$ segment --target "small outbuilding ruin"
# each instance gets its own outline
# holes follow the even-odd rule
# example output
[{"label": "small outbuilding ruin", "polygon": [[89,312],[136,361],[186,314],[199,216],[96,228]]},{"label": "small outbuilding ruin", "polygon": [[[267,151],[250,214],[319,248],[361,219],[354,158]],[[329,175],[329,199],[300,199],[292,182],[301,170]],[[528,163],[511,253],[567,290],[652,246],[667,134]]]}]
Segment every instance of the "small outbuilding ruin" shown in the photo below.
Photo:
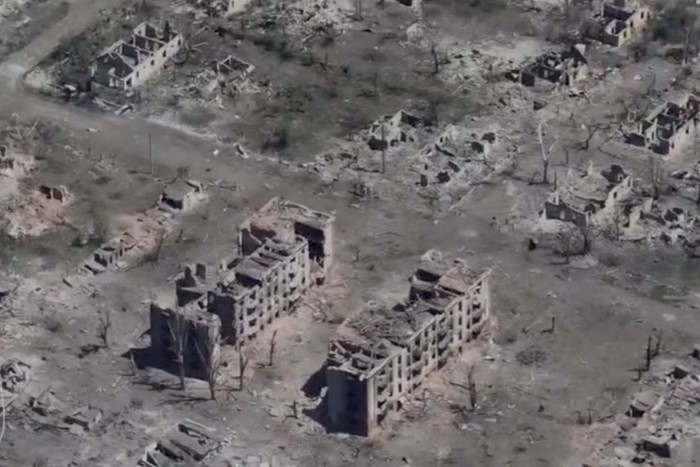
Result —
[{"label": "small outbuilding ruin", "polygon": [[178,52],[183,44],[183,37],[173,30],[170,23],[166,21],[162,30],[147,21],[138,25],[127,39],[121,39],[100,53],[91,68],[92,80],[104,86],[126,90],[138,87],[163,68]]},{"label": "small outbuilding ruin", "polygon": [[179,180],[174,183],[166,187],[159,200],[159,205],[162,209],[173,212],[178,212],[191,210],[204,200],[206,196],[203,185],[199,182],[194,180],[189,180],[185,181]]},{"label": "small outbuilding ruin", "polygon": [[467,343],[478,337],[489,320],[491,304],[488,272],[471,270],[462,260],[448,261],[437,251],[430,251],[422,258],[422,262],[411,278],[411,286],[407,299],[391,307],[376,303],[370,303],[343,323],[329,347],[327,377],[329,419],[334,429],[364,436],[372,435],[391,412],[399,410],[422,386],[429,374],[443,367],[449,360],[463,351]]}]

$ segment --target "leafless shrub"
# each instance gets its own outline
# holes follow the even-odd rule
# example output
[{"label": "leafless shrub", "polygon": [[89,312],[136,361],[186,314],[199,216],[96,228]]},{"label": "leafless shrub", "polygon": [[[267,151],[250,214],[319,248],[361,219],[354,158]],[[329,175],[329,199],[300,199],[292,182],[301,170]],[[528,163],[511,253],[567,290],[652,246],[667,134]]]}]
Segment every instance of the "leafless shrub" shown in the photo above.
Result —
[{"label": "leafless shrub", "polygon": [[97,333],[98,337],[102,342],[104,348],[109,348],[109,333],[112,326],[111,315],[111,308],[102,308],[98,310],[98,322]]}]

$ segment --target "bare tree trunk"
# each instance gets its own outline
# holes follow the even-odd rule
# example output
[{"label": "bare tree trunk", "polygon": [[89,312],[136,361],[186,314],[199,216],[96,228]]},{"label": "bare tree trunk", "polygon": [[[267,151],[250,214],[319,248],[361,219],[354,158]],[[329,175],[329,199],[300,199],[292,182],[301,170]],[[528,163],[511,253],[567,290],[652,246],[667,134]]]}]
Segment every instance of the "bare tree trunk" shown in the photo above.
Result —
[{"label": "bare tree trunk", "polygon": [[185,391],[186,387],[185,360],[184,357],[188,336],[187,321],[184,315],[184,310],[180,309],[175,310],[174,319],[175,323],[173,324],[171,320],[168,321],[168,325],[174,347],[175,357],[175,362],[178,367],[178,371],[180,382],[180,389]]},{"label": "bare tree trunk", "polygon": [[436,44],[432,44],[431,47],[431,53],[433,60],[434,68],[432,73],[436,75],[439,74],[439,58]]},{"label": "bare tree trunk", "polygon": [[542,183],[547,184],[548,182],[549,155],[544,145],[544,138],[543,134],[544,130],[545,122],[541,121],[538,125],[537,129],[538,133],[538,138],[541,150],[541,154],[543,166],[543,176]]},{"label": "bare tree trunk", "polygon": [[276,342],[277,330],[274,330],[270,342],[269,355],[269,359],[268,363],[271,367],[274,363],[274,358],[276,346]]},{"label": "bare tree trunk", "polygon": [[649,371],[651,366],[652,354],[652,336],[650,335],[649,334],[648,338],[646,350],[645,369],[645,371]]},{"label": "bare tree trunk", "polygon": [[477,405],[477,391],[476,382],[474,374],[474,366],[471,366],[468,373],[468,389],[469,393],[470,403],[471,410],[475,410]]},{"label": "bare tree trunk", "polygon": [[388,146],[388,142],[386,140],[385,129],[385,125],[383,121],[382,123],[381,131],[382,143],[383,141],[382,148],[382,153],[381,168],[382,174],[385,174],[386,170],[386,164],[385,166],[386,158],[386,146]]},{"label": "bare tree trunk", "polygon": [[245,376],[245,372],[248,362],[248,358],[244,354],[242,346],[239,343],[238,347],[239,359],[239,390],[243,391],[245,384],[244,380]]},{"label": "bare tree trunk", "polygon": [[111,309],[107,308],[103,308],[98,311],[99,320],[98,327],[98,336],[101,340],[103,344],[104,348],[109,348],[109,332],[111,328],[112,324],[111,319]]}]

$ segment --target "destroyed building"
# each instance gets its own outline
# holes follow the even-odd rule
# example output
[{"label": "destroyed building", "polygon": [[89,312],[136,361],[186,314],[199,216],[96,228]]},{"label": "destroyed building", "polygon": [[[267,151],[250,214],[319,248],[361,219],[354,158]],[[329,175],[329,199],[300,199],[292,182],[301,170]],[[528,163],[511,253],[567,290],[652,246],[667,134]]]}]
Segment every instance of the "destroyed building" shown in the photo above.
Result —
[{"label": "destroyed building", "polygon": [[537,79],[542,79],[565,86],[572,86],[586,77],[588,69],[587,61],[585,57],[585,45],[581,44],[577,44],[562,52],[549,52],[542,55],[530,62],[523,65],[517,74],[517,80],[522,84],[526,86],[534,86]]},{"label": "destroyed building", "polygon": [[39,188],[39,192],[48,199],[57,201],[62,204],[67,204],[71,201],[72,197],[70,193],[66,187],[61,185],[59,186],[53,186],[41,185]]},{"label": "destroyed building", "polygon": [[318,284],[323,283],[330,273],[330,269],[333,259],[333,231],[334,217],[329,214],[313,210],[305,206],[277,197],[271,200],[256,213],[248,219],[240,226],[238,240],[239,254],[248,255],[261,246],[265,239],[277,236],[287,237],[291,234],[302,236],[308,244],[308,252],[311,260],[312,276]]},{"label": "destroyed building", "polygon": [[416,141],[412,131],[423,123],[422,119],[403,110],[391,115],[386,115],[381,117],[375,122],[371,124],[369,131],[369,137],[367,143],[370,149],[377,151],[395,148],[404,143]]},{"label": "destroyed building", "polygon": [[662,155],[672,155],[680,151],[694,140],[696,135],[700,105],[700,99],[683,91],[657,107],[639,123],[636,130],[627,134],[627,141],[631,144],[646,147]]},{"label": "destroyed building", "polygon": [[220,82],[227,82],[245,79],[252,73],[255,67],[252,65],[232,55],[230,55],[223,60],[214,63],[214,69]]},{"label": "destroyed building", "polygon": [[310,287],[315,283],[320,284],[329,276],[333,255],[333,216],[310,209],[302,205],[279,198],[274,198],[244,222],[239,229],[237,254],[223,259],[216,273],[210,273],[206,265],[198,264],[186,267],[176,280],[176,292],[179,306],[195,305],[217,315],[220,319],[222,336],[226,343],[241,345],[251,340],[278,317],[293,310],[301,301]]},{"label": "destroyed building", "polygon": [[188,466],[199,465],[220,448],[222,442],[214,436],[212,429],[190,420],[183,420],[176,428],[169,431],[159,440],[147,448],[143,456],[139,461],[138,465],[143,467]]},{"label": "destroyed building", "polygon": [[650,9],[646,6],[631,0],[612,0],[603,3],[601,13],[599,14],[600,28],[598,35],[598,39],[602,42],[615,47],[621,46],[633,39],[638,32],[645,28],[650,16]]},{"label": "destroyed building", "polygon": [[84,262],[80,270],[85,274],[94,275],[102,273],[117,265],[118,262],[130,251],[136,247],[136,241],[132,236],[125,232],[122,236],[114,238],[100,247],[93,253],[92,257]]},{"label": "destroyed building", "polygon": [[200,182],[193,180],[179,180],[166,188],[159,199],[159,205],[161,208],[172,212],[187,211],[193,208],[201,202],[206,196],[203,186]]},{"label": "destroyed building", "polygon": [[304,238],[297,234],[286,238],[276,236],[264,240],[263,244],[252,253],[243,257],[222,279],[214,290],[210,291],[208,296],[209,310],[221,318],[223,335],[229,343],[243,344],[254,337],[283,313],[293,310],[298,304],[311,284],[309,244]]},{"label": "destroyed building", "polygon": [[557,188],[545,203],[542,213],[543,218],[549,220],[557,220],[574,223],[581,229],[587,228],[592,222],[595,215],[604,211],[610,213],[632,194],[633,182],[632,177],[627,174],[621,166],[614,164],[607,170],[598,170],[591,163],[584,174],[575,174],[572,170],[557,184]]},{"label": "destroyed building", "polygon": [[422,258],[422,262],[411,278],[410,292],[407,299],[391,308],[372,302],[343,323],[329,347],[327,376],[329,420],[336,430],[367,436],[373,433],[391,412],[399,410],[421,387],[430,373],[443,367],[450,358],[462,352],[466,344],[479,336],[489,318],[491,305],[488,272],[475,271],[460,260],[448,262],[438,252],[430,251]]},{"label": "destroyed building", "polygon": [[177,362],[180,353],[185,375],[206,380],[209,376],[209,372],[216,368],[219,362],[221,325],[218,317],[196,306],[190,306],[174,309],[164,307],[152,302],[150,310],[150,325],[151,349],[155,355],[164,356],[171,362]]},{"label": "destroyed building", "polygon": [[183,43],[183,38],[171,28],[170,23],[166,21],[162,30],[150,23],[144,22],[138,25],[127,39],[121,39],[100,53],[91,68],[92,80],[104,86],[126,90],[138,87],[163,68],[180,49]]}]

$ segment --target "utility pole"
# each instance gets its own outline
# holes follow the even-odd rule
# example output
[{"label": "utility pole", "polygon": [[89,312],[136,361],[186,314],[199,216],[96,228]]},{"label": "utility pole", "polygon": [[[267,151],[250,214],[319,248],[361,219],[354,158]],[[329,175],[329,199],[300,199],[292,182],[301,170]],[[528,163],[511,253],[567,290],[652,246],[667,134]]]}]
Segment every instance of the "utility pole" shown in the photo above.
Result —
[{"label": "utility pole", "polygon": [[148,139],[149,154],[150,166],[150,171],[152,178],[154,175],[154,164],[152,148],[152,136],[151,132],[149,132]]}]

